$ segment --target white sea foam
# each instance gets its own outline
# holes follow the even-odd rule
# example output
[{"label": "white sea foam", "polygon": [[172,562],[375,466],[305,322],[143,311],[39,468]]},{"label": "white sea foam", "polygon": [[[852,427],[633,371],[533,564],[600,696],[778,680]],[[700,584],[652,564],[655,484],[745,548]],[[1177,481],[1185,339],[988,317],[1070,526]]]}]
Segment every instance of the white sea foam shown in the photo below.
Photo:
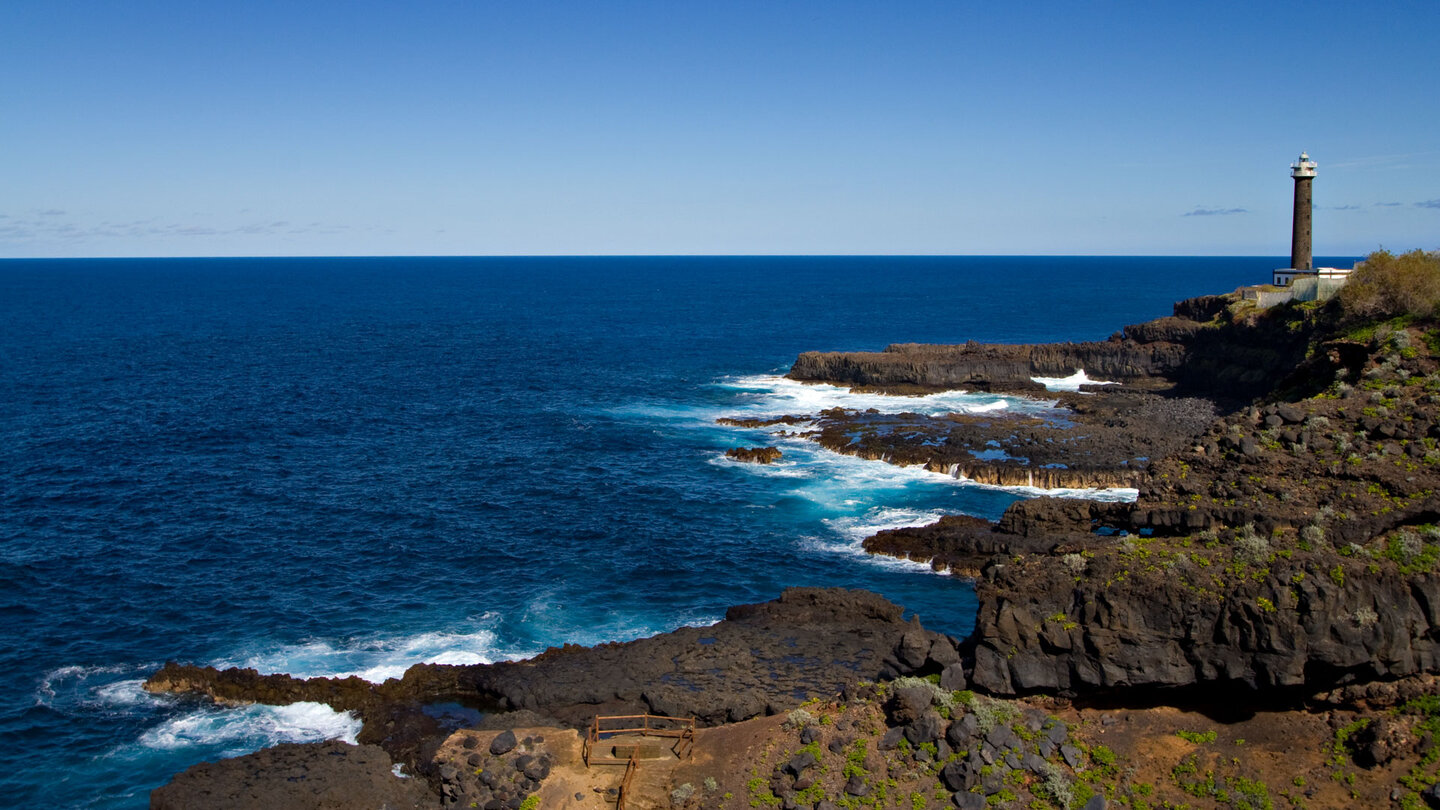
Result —
[{"label": "white sea foam", "polygon": [[832,538],[807,538],[801,545],[812,550],[849,556],[877,566],[920,573],[936,573],[928,563],[918,562],[882,555],[873,555],[863,549],[863,541],[877,532],[888,529],[927,525],[938,520],[945,514],[945,510],[903,508],[875,507],[860,514],[830,518],[822,521],[833,534]]},{"label": "white sea foam", "polygon": [[778,461],[767,464],[761,464],[739,461],[722,453],[714,456],[706,461],[710,464],[722,467],[733,467],[757,475],[774,478],[792,478],[801,479],[814,477],[816,473],[813,468],[803,466],[793,461]]},{"label": "white sea foam", "polygon": [[857,544],[881,530],[928,525],[937,521],[947,512],[937,509],[923,509],[878,507],[868,510],[862,514],[832,518],[822,521],[828,526],[842,536]]},{"label": "white sea foam", "polygon": [[117,681],[97,687],[93,691],[96,701],[106,706],[119,707],[154,706],[162,705],[162,697],[146,692],[143,688],[144,679],[137,678]]},{"label": "white sea foam", "polygon": [[1114,385],[1114,382],[1090,379],[1082,368],[1068,377],[1053,378],[1049,377],[1033,377],[1032,380],[1045,386],[1047,390],[1078,391],[1082,385],[1088,384],[1099,385]]},{"label": "white sea foam", "polygon": [[354,743],[362,725],[361,720],[348,712],[338,712],[323,703],[301,702],[283,706],[254,705],[225,709],[206,708],[168,719],[140,736],[138,743],[145,748],[169,750],[195,746],[225,748],[227,754],[288,742],[314,742],[333,739]]},{"label": "white sea foam", "polygon": [[[526,651],[499,649],[494,631],[487,627],[463,632],[427,632],[404,636],[357,638],[338,643],[324,639],[289,645],[251,654],[240,659],[218,661],[215,665],[222,668],[232,666],[255,669],[263,673],[285,673],[300,678],[325,676],[339,678],[354,676],[376,683],[401,676],[410,666],[420,663],[468,665],[525,657]],[[496,618],[492,613],[480,618],[483,624],[492,625]]]},{"label": "white sea foam", "polygon": [[54,706],[58,704],[114,707],[154,702],[154,698],[139,688],[144,679],[134,678],[117,680],[117,676],[141,674],[154,669],[150,664],[121,664],[97,666],[63,666],[45,673],[34,692],[35,705]]},{"label": "white sea foam", "polygon": [[588,646],[611,642],[626,642],[648,637],[681,626],[710,626],[721,620],[723,616],[688,610],[679,610],[662,617],[634,614],[627,611],[594,610],[583,607],[578,608],[584,615],[577,615],[577,606],[568,605],[561,592],[548,590],[538,593],[529,600],[520,617],[521,623],[529,627],[548,630],[551,634],[540,641],[544,646],[556,646],[567,643]]},{"label": "white sea foam", "polygon": [[881,413],[895,414],[908,412],[934,416],[952,413],[976,413],[1007,409],[1024,411],[1052,408],[1053,403],[1010,396],[960,391],[946,391],[920,396],[901,396],[851,391],[844,387],[820,383],[802,383],[777,375],[753,375],[724,379],[716,385],[737,391],[738,401],[729,411],[734,414],[753,417],[814,414],[836,407],[857,410],[873,409]]}]

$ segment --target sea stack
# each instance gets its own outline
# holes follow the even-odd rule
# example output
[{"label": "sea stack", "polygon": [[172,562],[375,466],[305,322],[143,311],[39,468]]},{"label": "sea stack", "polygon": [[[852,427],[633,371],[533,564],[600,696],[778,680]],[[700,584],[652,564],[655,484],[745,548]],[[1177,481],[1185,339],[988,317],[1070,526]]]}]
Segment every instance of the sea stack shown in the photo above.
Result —
[{"label": "sea stack", "polygon": [[1292,223],[1292,239],[1290,268],[1295,271],[1309,271],[1313,270],[1311,225],[1312,215],[1312,185],[1316,172],[1317,164],[1309,158],[1308,153],[1302,152],[1296,162],[1291,165],[1291,175],[1294,180],[1294,203]]}]

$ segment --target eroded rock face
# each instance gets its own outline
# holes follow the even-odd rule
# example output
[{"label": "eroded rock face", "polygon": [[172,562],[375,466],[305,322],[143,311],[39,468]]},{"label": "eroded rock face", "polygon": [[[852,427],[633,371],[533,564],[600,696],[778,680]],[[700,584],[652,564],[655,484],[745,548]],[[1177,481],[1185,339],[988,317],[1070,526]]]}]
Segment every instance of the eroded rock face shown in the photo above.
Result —
[{"label": "eroded rock face", "polygon": [[1241,402],[1264,394],[1304,362],[1311,334],[1308,329],[1293,329],[1283,319],[1260,316],[1232,325],[1225,312],[1239,298],[1233,294],[1177,302],[1173,315],[1127,327],[1106,341],[1026,345],[956,344],[952,345],[894,344],[879,352],[806,352],[799,355],[788,376],[797,380],[900,390],[961,388],[986,391],[1041,390],[1032,377],[1065,377],[1082,368],[1092,378],[1128,383],[1175,385],[1176,390]]},{"label": "eroded rock face", "polygon": [[1142,572],[1140,558],[1099,557],[1070,567],[1051,557],[989,565],[981,582],[972,685],[999,696],[1041,691],[1091,695],[1141,689],[1209,688],[1290,689],[1310,694],[1351,681],[1395,678],[1440,669],[1440,583],[1435,575],[1404,576],[1393,573],[1331,579],[1307,554],[1272,562],[1261,577],[1256,566],[1234,574],[1223,592],[1207,592],[1197,584],[1210,578],[1162,570]]},{"label": "eroded rock face", "polygon": [[933,524],[882,531],[864,540],[863,545],[866,551],[930,563],[937,569],[978,576],[981,567],[996,555],[1045,554],[1080,551],[1110,542],[1094,533],[1097,529],[1124,525],[1132,508],[1132,504],[1046,497],[1014,503],[997,523],[965,515],[945,516]]},{"label": "eroded rock face", "polygon": [[198,764],[177,775],[170,783],[151,792],[150,803],[152,810],[274,810],[278,808],[323,808],[327,810],[373,810],[379,806],[402,810],[439,810],[441,804],[422,779],[396,777],[390,756],[379,747],[368,745],[356,746],[337,741],[307,744],[282,744],[237,758]]},{"label": "eroded rock face", "polygon": [[991,391],[1043,390],[1031,377],[1065,377],[1083,368],[1092,378],[1127,381],[1164,377],[1178,368],[1185,358],[1184,345],[1162,341],[1145,343],[1127,338],[1100,342],[1026,345],[996,345],[972,343],[954,345],[894,344],[879,352],[807,352],[800,354],[787,376],[797,380],[889,388],[912,386],[927,388],[966,388]]}]

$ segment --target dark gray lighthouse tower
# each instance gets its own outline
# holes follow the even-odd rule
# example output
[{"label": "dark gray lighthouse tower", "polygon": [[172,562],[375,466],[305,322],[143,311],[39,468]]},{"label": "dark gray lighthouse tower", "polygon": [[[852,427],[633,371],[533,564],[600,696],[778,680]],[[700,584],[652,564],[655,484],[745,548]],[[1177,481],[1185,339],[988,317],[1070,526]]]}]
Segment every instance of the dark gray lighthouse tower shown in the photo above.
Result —
[{"label": "dark gray lighthouse tower", "polygon": [[1309,158],[1308,154],[1302,152],[1297,162],[1291,165],[1291,175],[1294,179],[1294,204],[1292,226],[1291,269],[1297,271],[1313,271],[1311,226],[1312,214],[1312,186],[1317,164]]}]

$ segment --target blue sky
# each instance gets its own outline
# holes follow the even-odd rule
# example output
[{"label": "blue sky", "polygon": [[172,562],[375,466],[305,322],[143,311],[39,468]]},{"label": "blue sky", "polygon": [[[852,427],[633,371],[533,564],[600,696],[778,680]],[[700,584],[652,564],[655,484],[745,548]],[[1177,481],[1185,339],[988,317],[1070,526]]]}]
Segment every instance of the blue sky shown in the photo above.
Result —
[{"label": "blue sky", "polygon": [[1289,254],[1290,163],[1303,148],[1320,164],[1315,187],[1317,256],[1440,247],[1439,3],[897,2],[303,2],[87,2],[8,0],[1,4],[0,257],[55,256],[639,254]]}]

